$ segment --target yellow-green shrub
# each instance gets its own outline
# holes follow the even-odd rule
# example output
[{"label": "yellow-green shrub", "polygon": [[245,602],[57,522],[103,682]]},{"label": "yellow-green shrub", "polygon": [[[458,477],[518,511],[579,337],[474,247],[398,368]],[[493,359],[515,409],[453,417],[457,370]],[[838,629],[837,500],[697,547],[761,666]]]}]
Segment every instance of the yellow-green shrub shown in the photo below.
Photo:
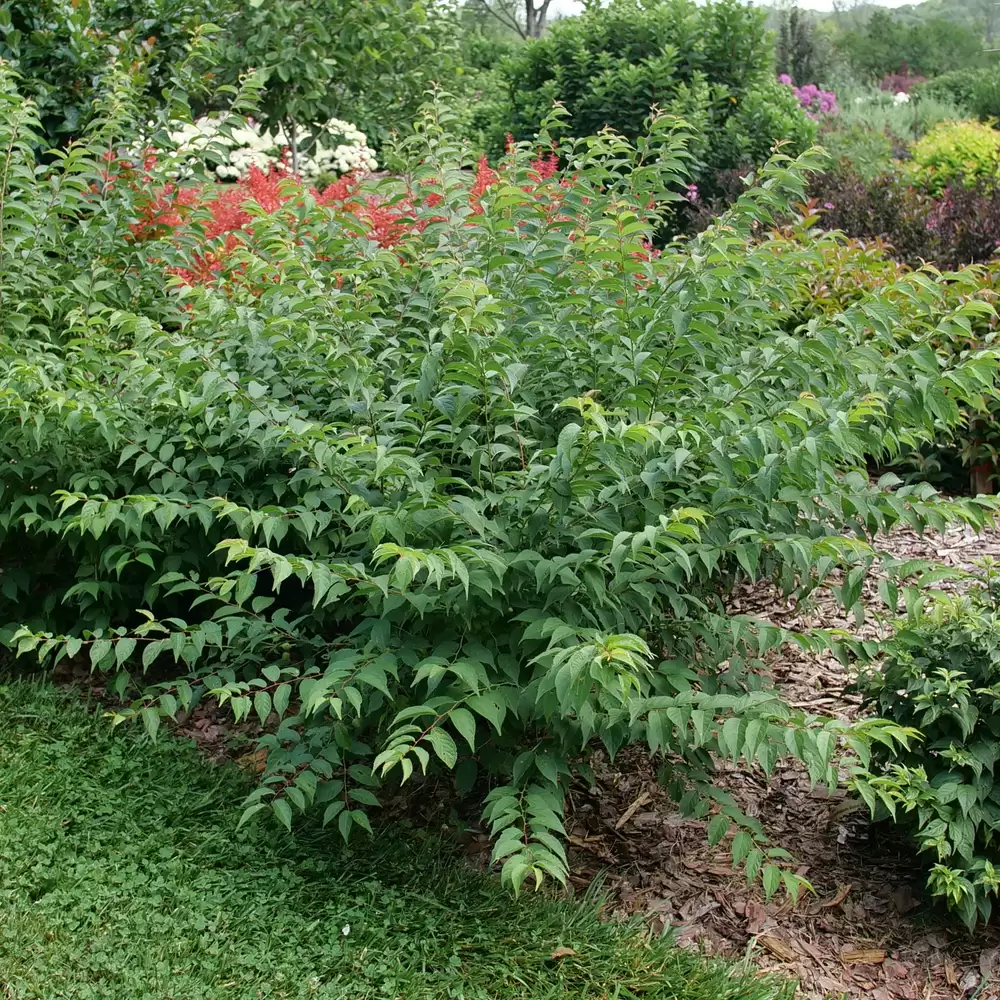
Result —
[{"label": "yellow-green shrub", "polygon": [[913,163],[911,169],[915,183],[935,194],[957,182],[967,186],[1000,176],[1000,133],[988,125],[973,121],[951,121],[940,123],[912,146]]}]

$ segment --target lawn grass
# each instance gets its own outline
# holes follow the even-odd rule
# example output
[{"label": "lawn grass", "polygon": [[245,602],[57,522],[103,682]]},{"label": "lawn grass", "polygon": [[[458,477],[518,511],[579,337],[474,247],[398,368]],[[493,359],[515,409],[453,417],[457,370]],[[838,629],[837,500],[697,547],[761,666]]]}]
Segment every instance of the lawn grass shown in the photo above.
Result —
[{"label": "lawn grass", "polygon": [[[155,745],[133,734],[111,733],[106,721],[50,686],[16,682],[0,687],[0,997],[121,1000],[227,998],[343,998],[347,1000],[547,1000],[551,998],[675,998],[679,1000],[776,1000],[790,997],[788,986],[700,960],[685,951],[640,938],[635,929],[600,921],[593,904],[530,897],[515,901],[495,881],[466,869],[434,837],[396,829],[380,832],[374,841],[345,851],[335,834],[308,827],[291,836],[263,825],[235,831],[245,779],[236,769],[206,765],[191,746],[166,739]],[[573,948],[577,955],[551,961],[553,949]]]}]

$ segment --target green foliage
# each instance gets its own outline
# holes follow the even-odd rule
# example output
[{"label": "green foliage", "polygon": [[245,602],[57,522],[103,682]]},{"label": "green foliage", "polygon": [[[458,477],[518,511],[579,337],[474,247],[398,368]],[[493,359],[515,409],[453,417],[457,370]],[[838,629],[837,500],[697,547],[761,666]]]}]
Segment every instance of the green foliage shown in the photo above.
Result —
[{"label": "green foliage", "polygon": [[934,18],[921,22],[908,24],[889,11],[875,9],[865,25],[844,32],[836,40],[837,47],[857,75],[866,80],[875,81],[906,67],[913,72],[933,77],[956,69],[981,65],[985,58],[981,35],[973,29],[942,18]]},{"label": "green foliage", "polygon": [[232,91],[252,70],[266,89],[257,111],[264,125],[272,129],[293,122],[306,129],[335,117],[352,120],[378,143],[394,130],[408,126],[432,85],[456,85],[460,72],[458,19],[449,5],[412,3],[407,0],[374,0],[361,4],[337,0],[263,0],[238,4],[232,0],[79,0],[13,0],[0,6],[0,55],[20,74],[23,92],[35,100],[46,140],[55,144],[80,136],[94,112],[94,102],[107,91],[115,74],[132,73],[140,84],[145,114],[155,114],[162,91],[169,86],[191,97],[197,113],[216,104],[220,92]]},{"label": "green foliage", "polygon": [[543,39],[522,47],[506,68],[512,105],[511,131],[517,139],[532,138],[557,100],[569,111],[571,129],[575,135],[589,135],[609,125],[631,139],[641,134],[651,106],[684,117],[699,133],[689,150],[695,158],[695,175],[702,179],[712,170],[765,161],[776,141],[789,140],[788,152],[800,152],[811,143],[816,129],[799,107],[790,90],[775,83],[772,44],[763,26],[763,12],[732,0],[698,6],[688,0],[659,0],[653,3],[616,0],[607,7],[588,9],[581,16],[557,21]]},{"label": "green foliage", "polygon": [[856,123],[848,125],[837,125],[824,130],[820,137],[823,146],[838,166],[851,167],[865,180],[870,180],[886,172],[893,164],[894,141],[886,132],[870,128],[867,124]]},{"label": "green foliage", "polygon": [[[947,200],[954,205],[959,224],[940,212],[940,204],[907,187],[892,174],[866,184],[857,176],[826,173],[817,179],[813,197],[795,231],[781,236],[799,241],[818,224],[838,229],[853,238],[830,240],[822,245],[823,264],[811,275],[803,275],[794,312],[800,324],[846,309],[880,289],[892,289],[902,320],[897,327],[905,343],[923,343],[947,364],[996,343],[997,319],[993,306],[1000,290],[1000,272],[995,261],[979,266],[961,266],[967,261],[991,257],[995,249],[997,201],[984,199],[975,190],[953,189]],[[985,462],[995,467],[1000,457],[1000,442],[997,400],[988,394],[962,405],[962,419],[955,425],[939,427],[933,442],[900,457],[900,465],[910,470],[909,476],[923,482],[941,481],[943,471],[953,478],[964,465],[966,475],[956,484],[959,493],[969,487],[968,469]],[[937,314],[905,291],[910,284],[938,280],[948,309],[964,313],[966,326],[939,336]],[[903,260],[917,269],[925,259],[936,262],[911,274]],[[940,281],[940,269],[962,267]],[[936,218],[940,224],[928,230],[927,219]],[[981,240],[973,229],[981,222],[983,231]]]},{"label": "green foliage", "polygon": [[[860,143],[859,134],[864,131],[873,132],[872,142],[879,142],[883,136],[895,144],[894,155],[906,157],[905,145],[916,140],[940,123],[968,118],[968,113],[961,104],[947,98],[929,95],[915,87],[911,99],[904,103],[896,103],[893,93],[870,86],[862,87],[855,86],[839,92],[840,110],[838,117],[829,123],[831,133],[841,129],[849,135],[844,140]],[[825,148],[831,149],[825,130],[822,139]],[[851,162],[860,171],[863,165]]]},{"label": "green foliage", "polygon": [[[463,68],[457,113],[463,118],[461,133],[469,138],[483,151],[497,152],[504,148],[510,125],[511,111],[508,83],[502,68],[506,61],[513,56],[523,42],[513,34],[500,34],[500,29],[492,27],[495,21],[483,26],[475,25],[465,28],[461,36],[461,60]],[[463,19],[482,10],[482,4],[462,8]]]},{"label": "green foliage", "polygon": [[1000,112],[1000,72],[995,68],[988,72],[984,72],[976,82],[969,110],[982,121],[995,125]]},{"label": "green foliage", "polygon": [[481,9],[480,4],[464,5],[460,13],[465,25],[460,38],[460,48],[463,66],[472,71],[487,71],[496,69],[501,62],[516,52],[520,44],[520,39],[514,34],[504,32],[492,22],[485,24],[477,23],[474,17]]},{"label": "green foliage", "polygon": [[505,147],[509,130],[511,108],[507,80],[499,68],[464,75],[462,94],[455,111],[461,120],[458,130],[460,134],[470,139],[480,152],[494,154]]},{"label": "green foliage", "polygon": [[971,186],[981,181],[993,181],[1000,177],[1000,133],[987,125],[969,121],[940,123],[914,144],[911,150],[912,162],[910,172],[915,183],[931,194],[938,194],[945,188],[955,184]]},{"label": "green foliage", "polygon": [[982,79],[991,73],[987,70],[967,67],[948,71],[915,86],[912,92],[913,96],[921,98],[928,97],[953,102],[963,108],[967,114],[971,113],[977,89]]},{"label": "green foliage", "polygon": [[913,92],[924,99],[929,97],[949,100],[962,108],[965,116],[974,116],[983,121],[991,122],[1000,117],[1000,71],[995,66],[989,68],[953,70],[917,86]]},{"label": "green foliage", "polygon": [[446,4],[424,4],[407,0],[369,0],[363,4],[347,0],[261,0],[238,5],[226,22],[219,48],[220,72],[232,82],[253,69],[262,75],[267,90],[259,115],[269,128],[291,121],[307,128],[334,118],[351,120],[377,144],[393,131],[408,126],[432,85],[454,85],[458,63],[458,21],[454,9]]},{"label": "green foliage", "polygon": [[816,123],[805,116],[792,88],[779,83],[774,79],[767,79],[750,89],[736,101],[720,130],[712,133],[705,155],[706,160],[714,171],[738,165],[761,164],[768,160],[776,144],[781,143],[786,153],[804,150],[816,137]]},{"label": "green foliage", "polygon": [[243,812],[289,826],[313,810],[345,837],[368,828],[383,785],[431,770],[453,772],[460,789],[489,788],[485,813],[510,885],[565,878],[561,803],[596,741],[611,753],[637,742],[657,756],[685,813],[708,818],[713,841],[732,831],[734,859],[767,888],[799,886],[783,857],[712,783],[717,757],[770,773],[782,758],[801,760],[813,781],[835,785],[843,750],[907,737],[891,723],[844,724],[791,710],[763,681],[762,657],[786,641],[824,649],[836,636],[792,636],[762,620],[727,613],[723,596],[737,581],[771,579],[800,597],[841,569],[840,603],[861,619],[861,587],[875,552],[865,540],[897,524],[983,523],[988,501],[939,501],[928,488],[869,482],[866,464],[912,450],[962,419],[960,406],[994,395],[995,353],[935,353],[934,346],[967,337],[976,310],[924,276],[905,278],[800,327],[794,313],[802,282],[823,267],[824,235],[785,245],[748,238],[799,201],[820,156],[776,157],[719,223],[688,244],[651,249],[683,182],[687,126],[659,116],[634,144],[611,132],[561,147],[566,172],[539,179],[533,143],[514,149],[491,182],[449,135],[445,108],[434,105],[389,160],[399,179],[363,191],[372,218],[397,207],[395,238],[287,181],[287,200],[248,206],[253,226],[212,237],[209,211],[191,207],[192,225],[136,241],[135,218],[148,214],[157,181],[111,177],[104,151],[129,133],[127,106],[42,171],[36,167],[33,111],[6,85],[0,115],[0,148],[7,149],[0,290],[0,459],[3,635],[17,652],[48,664],[70,657],[105,673],[122,702],[114,721],[139,721],[153,738],[166,720],[206,698],[262,725],[266,767]]},{"label": "green foliage", "polygon": [[192,41],[231,6],[231,0],[33,0],[8,0],[0,6],[0,56],[20,74],[22,91],[34,100],[46,142],[56,144],[81,135],[114,74],[132,72],[141,81],[145,108],[151,109],[163,89],[179,75],[183,77],[193,54]]},{"label": "green foliage", "polygon": [[929,605],[913,600],[894,637],[884,646],[884,659],[877,668],[864,670],[857,684],[869,707],[902,726],[919,730],[923,738],[906,747],[878,748],[875,768],[857,767],[852,785],[876,815],[889,816],[912,831],[920,850],[936,861],[928,876],[928,889],[952,907],[969,927],[989,920],[998,886],[996,838],[1000,825],[1000,790],[994,782],[995,763],[1000,757],[1000,710],[1000,618],[997,613],[995,567],[988,567],[983,582],[964,596],[942,597]]},{"label": "green foliage", "polygon": [[[238,814],[228,803],[246,791],[246,781],[233,767],[207,767],[193,747],[113,735],[102,720],[50,687],[11,683],[0,689],[0,871],[1,968],[5,996],[13,1000],[60,996],[83,1000],[134,1000],[138,997],[253,1000],[263,995],[278,1000],[383,1000],[387,997],[428,1000],[462,996],[471,1000],[567,1000],[610,993],[659,1000],[790,1000],[793,985],[716,963],[642,934],[640,927],[601,919],[596,899],[573,903],[534,897],[514,902],[495,880],[476,875],[450,845],[413,829],[384,828],[376,842],[332,854],[323,831],[304,825],[293,837],[265,828],[233,830]],[[549,958],[559,946],[573,950],[563,961]]]},{"label": "green foliage", "polygon": [[816,15],[795,6],[777,11],[776,72],[789,75],[795,83],[802,84],[827,80],[830,69],[830,52],[824,34],[817,30]]}]

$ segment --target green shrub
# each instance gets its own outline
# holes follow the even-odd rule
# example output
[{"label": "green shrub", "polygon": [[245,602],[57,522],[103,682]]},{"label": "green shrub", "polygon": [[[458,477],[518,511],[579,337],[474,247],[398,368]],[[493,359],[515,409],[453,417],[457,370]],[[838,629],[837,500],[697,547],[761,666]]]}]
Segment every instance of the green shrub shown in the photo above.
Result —
[{"label": "green shrub", "polygon": [[840,95],[840,114],[831,124],[833,128],[841,127],[847,130],[865,129],[884,134],[900,145],[914,141],[942,122],[959,120],[968,117],[969,113],[963,106],[947,98],[927,95],[913,96],[906,102],[897,102],[893,93],[870,87],[855,87],[845,89]]},{"label": "green shrub", "polygon": [[[515,53],[522,43],[514,34],[500,35],[476,25],[465,26],[459,40],[462,63],[469,70],[476,72],[495,70],[501,62]],[[464,8],[463,13],[469,14],[469,8]]]},{"label": "green shrub", "polygon": [[8,0],[0,6],[0,57],[21,75],[21,90],[35,101],[46,142],[56,145],[82,133],[95,110],[95,104],[116,74],[133,67],[142,83],[141,96],[146,110],[151,110],[174,76],[182,73],[191,56],[190,44],[200,25],[213,23],[233,7],[230,0],[77,0],[71,3],[60,0]]},{"label": "green shrub", "polygon": [[307,129],[333,118],[352,121],[378,146],[394,131],[408,127],[433,84],[456,89],[460,66],[458,20],[454,8],[447,4],[400,3],[394,0],[259,0],[234,5],[223,23],[216,55],[220,65],[214,70],[231,85],[253,69],[267,85],[256,117],[272,129],[291,121]]},{"label": "green shrub", "polygon": [[217,0],[12,0],[0,6],[0,55],[20,74],[22,91],[36,101],[46,142],[56,144],[81,135],[116,73],[131,72],[142,85],[139,93],[146,113],[155,117],[164,89],[179,82],[199,112],[217,104],[217,93],[237,86],[252,69],[266,88],[256,110],[257,119],[273,131],[291,121],[307,129],[332,118],[352,120],[376,142],[410,123],[432,84],[456,88],[460,75],[458,20],[450,6],[377,0],[359,4],[342,0],[261,0],[251,3]]},{"label": "green shrub", "polygon": [[952,102],[964,108],[967,114],[973,113],[976,90],[984,76],[992,71],[976,68],[963,68],[949,71],[917,85],[912,90],[912,96],[921,99],[928,98]]},{"label": "green shrub", "polygon": [[462,123],[458,126],[460,134],[470,139],[477,149],[485,153],[495,153],[505,147],[510,128],[511,106],[507,80],[501,69],[497,68],[465,74],[462,79],[462,93],[456,105],[456,114]]},{"label": "green shrub", "polygon": [[659,117],[635,146],[611,133],[564,146],[564,171],[522,144],[493,172],[450,138],[447,106],[435,104],[387,161],[394,178],[311,193],[290,180],[251,172],[246,189],[167,182],[177,164],[135,165],[105,158],[107,149],[133,144],[125,95],[113,117],[40,172],[35,162],[32,108],[0,86],[4,253],[0,265],[0,534],[5,554],[0,594],[4,638],[24,656],[90,663],[123,700],[115,721],[140,720],[154,737],[164,719],[204,698],[262,726],[266,766],[244,812],[291,826],[298,813],[315,808],[345,835],[368,826],[382,786],[427,769],[453,771],[459,790],[487,792],[485,815],[510,884],[566,876],[561,813],[570,781],[587,774],[588,748],[644,743],[659,759],[684,812],[705,818],[713,844],[733,833],[732,856],[770,893],[799,884],[782,851],[713,784],[713,761],[723,757],[771,772],[780,758],[801,759],[813,781],[836,784],[842,749],[899,735],[891,724],[820,719],[789,707],[765,684],[762,657],[787,640],[825,649],[831,636],[793,636],[762,620],[727,612],[722,596],[738,582],[771,579],[800,597],[842,569],[841,604],[861,617],[861,587],[875,552],[865,540],[902,522],[919,528],[955,518],[982,524],[986,502],[938,500],[929,488],[869,482],[867,459],[888,460],[958,421],[962,402],[994,392],[995,354],[934,355],[922,333],[931,324],[939,344],[965,335],[972,307],[951,307],[935,282],[909,275],[799,329],[793,312],[803,279],[822,268],[823,235],[781,248],[750,238],[801,199],[817,155],[775,159],[721,222],[686,245],[651,247],[684,179],[685,126]]},{"label": "green shrub", "polygon": [[[467,137],[482,151],[496,153],[504,149],[512,113],[507,79],[501,67],[515,54],[524,42],[511,32],[500,36],[492,27],[488,30],[474,24],[463,29],[460,44],[460,52],[462,65],[457,113],[462,120],[461,134]],[[468,6],[462,9],[465,16],[470,19],[477,10]]]},{"label": "green shrub", "polygon": [[884,131],[872,129],[866,124],[853,124],[846,126],[833,126],[823,131],[819,139],[836,164],[844,168],[850,167],[866,180],[870,180],[884,173],[893,163],[894,139]]},{"label": "green shrub", "polygon": [[858,684],[869,709],[923,735],[907,748],[881,749],[875,756],[877,767],[857,770],[853,786],[878,816],[890,816],[912,832],[920,849],[936,859],[928,878],[928,889],[952,906],[970,928],[979,920],[989,921],[1000,880],[1000,853],[997,848],[1000,825],[1000,786],[994,782],[995,767],[1000,755],[1000,624],[996,596],[997,579],[992,573],[966,596],[941,598],[929,606],[915,605],[885,648],[885,661],[861,674]]},{"label": "green shrub", "polygon": [[974,90],[970,109],[973,114],[981,120],[994,124],[1000,115],[1000,71],[994,69],[988,72],[984,72],[977,82]]},{"label": "green shrub", "polygon": [[570,113],[570,128],[575,135],[590,135],[609,125],[631,139],[640,136],[652,105],[685,118],[697,131],[697,143],[688,150],[695,156],[698,180],[707,180],[711,169],[732,168],[749,161],[764,162],[776,140],[789,140],[788,152],[800,152],[812,142],[816,127],[798,106],[791,89],[775,83],[772,47],[760,11],[731,0],[697,6],[689,0],[657,0],[651,4],[630,0],[615,0],[610,5],[556,22],[544,38],[521,48],[507,66],[512,107],[511,131],[517,139],[531,139],[556,100]]},{"label": "green shrub", "polygon": [[[707,167],[713,170],[720,170],[743,164],[762,164],[768,160],[776,143],[783,140],[787,153],[804,150],[816,138],[817,125],[802,114],[802,108],[792,88],[768,79],[749,89],[737,99],[720,132],[709,135],[705,157]],[[712,118],[710,114],[705,128],[712,129]]]},{"label": "green shrub", "polygon": [[956,184],[972,186],[979,182],[995,181],[1000,175],[1000,133],[986,125],[970,121],[940,123],[913,145],[911,151],[912,161],[910,172],[915,184],[932,194],[940,193],[943,189]]},{"label": "green shrub", "polygon": [[996,66],[987,68],[954,70],[914,87],[914,93],[925,99],[930,98],[947,100],[961,107],[966,115],[972,115],[983,121],[993,122],[1000,117],[1000,70]]}]

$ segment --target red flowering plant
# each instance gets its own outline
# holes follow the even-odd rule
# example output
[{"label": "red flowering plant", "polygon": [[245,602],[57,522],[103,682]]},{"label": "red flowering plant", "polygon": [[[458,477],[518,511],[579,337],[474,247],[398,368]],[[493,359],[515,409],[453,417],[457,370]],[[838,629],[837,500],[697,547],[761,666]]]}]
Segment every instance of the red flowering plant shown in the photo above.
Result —
[{"label": "red flowering plant", "polygon": [[[484,157],[463,166],[449,183],[426,161],[420,171],[368,182],[349,175],[321,190],[305,186],[285,167],[273,167],[267,172],[251,166],[246,177],[235,184],[156,182],[157,163],[147,158],[141,170],[124,176],[137,192],[138,219],[131,225],[131,238],[140,242],[159,241],[168,245],[162,258],[167,272],[189,286],[221,282],[230,294],[238,286],[254,291],[244,279],[249,255],[261,253],[254,234],[262,217],[280,215],[302,244],[314,247],[320,260],[333,260],[318,247],[319,233],[333,223],[382,249],[394,249],[405,260],[405,242],[437,224],[458,221],[468,227],[483,215],[485,196],[515,186],[550,224],[585,229],[590,218],[607,210],[603,200],[574,190],[573,160],[584,154],[585,143],[575,140],[561,151],[555,142],[547,139],[539,143],[510,144],[506,156],[494,170]],[[658,253],[651,242],[670,202],[681,198],[669,184],[646,204],[649,233],[632,255],[644,261]],[[678,191],[684,153],[677,149],[665,160],[663,150],[655,151],[657,170],[677,171]],[[588,143],[611,152],[620,140],[609,133]],[[642,169],[627,183],[617,176],[614,183],[625,190],[643,176]],[[165,160],[158,172],[169,173],[172,164]],[[561,156],[567,168],[560,169]]]}]

